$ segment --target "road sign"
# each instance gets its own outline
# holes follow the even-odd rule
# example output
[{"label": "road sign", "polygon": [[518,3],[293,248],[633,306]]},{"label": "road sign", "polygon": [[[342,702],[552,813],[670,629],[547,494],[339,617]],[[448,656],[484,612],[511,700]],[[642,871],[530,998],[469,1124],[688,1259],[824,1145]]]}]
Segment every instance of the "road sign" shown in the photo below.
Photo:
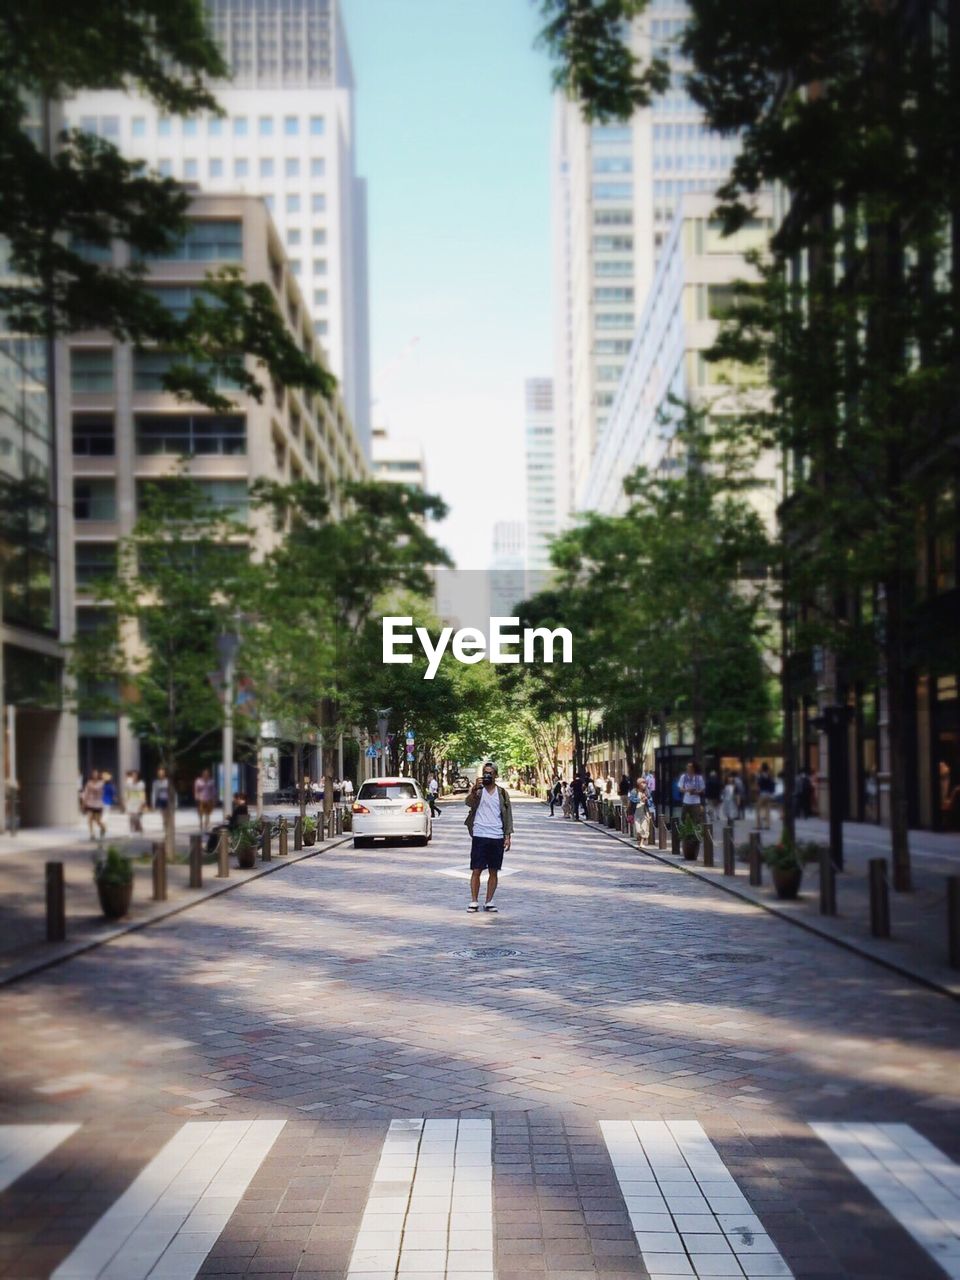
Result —
[{"label": "road sign", "polygon": [[377,758],[379,754],[378,748],[374,746],[368,746],[365,750],[365,756],[372,759]]},{"label": "road sign", "polygon": [[407,751],[406,758],[407,762],[413,762],[415,758],[413,751]]}]

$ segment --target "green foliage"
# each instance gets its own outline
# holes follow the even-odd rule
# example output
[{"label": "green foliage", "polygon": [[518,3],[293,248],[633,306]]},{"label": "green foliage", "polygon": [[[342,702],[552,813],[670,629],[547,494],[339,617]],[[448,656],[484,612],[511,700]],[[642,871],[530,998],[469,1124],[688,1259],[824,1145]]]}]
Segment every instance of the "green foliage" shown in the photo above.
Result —
[{"label": "green foliage", "polygon": [[103,857],[94,860],[94,879],[98,884],[109,885],[127,885],[134,879],[134,871],[130,859],[122,855],[118,846],[111,843],[107,848]]},{"label": "green foliage", "polygon": [[677,832],[680,839],[696,839],[698,842],[702,840],[703,832],[702,825],[696,822],[692,815],[684,812],[677,824]]},{"label": "green foliage", "polygon": [[305,836],[309,838],[315,837],[318,825],[315,817],[311,816],[306,816],[302,822],[302,831]]},{"label": "green foliage", "polygon": [[539,0],[544,24],[538,42],[548,49],[555,63],[554,85],[581,103],[585,118],[591,121],[626,120],[639,108],[648,106],[655,94],[665,91],[669,84],[669,70],[663,59],[655,59],[645,68],[624,39],[631,22],[646,10],[649,0]]},{"label": "green foliage", "polygon": [[786,836],[782,836],[780,840],[774,844],[762,846],[762,856],[765,863],[772,868],[787,871],[802,870],[805,864],[809,859],[805,857],[801,847],[797,845]]},{"label": "green foliage", "polygon": [[[140,90],[175,116],[219,109],[208,82],[228,77],[228,69],[208,32],[202,0],[71,1],[39,4],[10,0],[0,10],[0,234],[9,264],[0,288],[0,305],[8,330],[47,337],[96,329],[139,344],[156,343],[171,353],[172,365],[164,385],[182,397],[221,411],[230,404],[217,389],[218,376],[229,376],[241,390],[259,399],[264,391],[257,369],[285,385],[329,396],[336,381],[306,354],[287,332],[268,286],[245,283],[235,269],[212,276],[186,316],[177,319],[143,285],[146,258],[170,252],[186,231],[189,197],[175,181],[149,173],[141,162],[126,160],[110,142],[72,128],[53,138],[53,114],[47,104],[86,89]],[[118,264],[90,249],[109,250],[115,241],[124,247]],[[40,109],[44,118],[36,126],[31,116]]]}]

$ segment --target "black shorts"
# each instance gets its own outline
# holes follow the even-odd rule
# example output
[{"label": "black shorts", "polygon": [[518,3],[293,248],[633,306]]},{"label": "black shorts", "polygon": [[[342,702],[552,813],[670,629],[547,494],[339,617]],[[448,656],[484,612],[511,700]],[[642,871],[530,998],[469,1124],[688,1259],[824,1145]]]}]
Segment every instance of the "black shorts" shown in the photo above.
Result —
[{"label": "black shorts", "polygon": [[472,840],[470,865],[472,870],[479,870],[488,869],[498,871],[502,868],[505,840],[501,838],[492,838],[473,835]]}]

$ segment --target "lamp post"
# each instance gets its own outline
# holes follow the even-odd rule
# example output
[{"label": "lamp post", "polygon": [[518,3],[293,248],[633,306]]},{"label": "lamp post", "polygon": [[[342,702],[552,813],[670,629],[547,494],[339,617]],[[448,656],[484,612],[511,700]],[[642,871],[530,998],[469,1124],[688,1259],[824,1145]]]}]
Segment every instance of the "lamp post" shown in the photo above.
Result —
[{"label": "lamp post", "polygon": [[[7,832],[7,773],[8,765],[6,747],[6,735],[8,719],[6,706],[4,672],[4,571],[7,563],[12,558],[14,549],[10,542],[0,535],[0,834]],[[12,781],[15,771],[15,765],[12,758],[12,734],[11,736],[11,750],[10,773]],[[8,720],[12,725],[12,716]]]},{"label": "lamp post", "polygon": [[381,750],[380,759],[379,776],[386,776],[386,745],[389,716],[393,707],[385,707],[377,710],[378,722],[378,731]]},{"label": "lamp post", "polygon": [[223,816],[225,823],[232,814],[232,784],[234,741],[233,708],[234,700],[235,659],[239,646],[239,637],[234,631],[224,631],[217,637],[217,647],[220,660],[223,683],[224,702],[223,747]]},{"label": "lamp post", "polygon": [[811,721],[812,727],[826,735],[828,746],[829,843],[831,858],[836,870],[844,871],[843,831],[843,808],[845,789],[842,765],[845,758],[844,741],[848,726],[853,716],[853,709],[845,705],[830,704],[822,707],[820,715]]}]

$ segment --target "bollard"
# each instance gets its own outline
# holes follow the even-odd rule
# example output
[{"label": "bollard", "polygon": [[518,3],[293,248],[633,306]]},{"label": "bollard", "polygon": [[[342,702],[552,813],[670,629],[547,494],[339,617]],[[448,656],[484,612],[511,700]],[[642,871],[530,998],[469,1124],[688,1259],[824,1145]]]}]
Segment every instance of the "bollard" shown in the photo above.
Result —
[{"label": "bollard", "polygon": [[299,815],[295,818],[293,831],[294,839],[294,851],[297,852],[301,851],[303,846],[302,831],[302,821]]},{"label": "bollard", "polygon": [[64,870],[62,862],[46,862],[45,867],[46,911],[46,938],[48,942],[57,942],[64,941],[66,936]]},{"label": "bollard", "polygon": [[703,830],[703,863],[705,867],[714,867],[714,829],[712,823],[705,823]]},{"label": "bollard", "polygon": [[202,834],[191,834],[189,844],[189,888],[202,888],[202,875],[203,859]]},{"label": "bollard", "polygon": [[952,968],[960,969],[960,876],[954,875],[947,877],[948,931],[948,961]]},{"label": "bollard", "polygon": [[820,855],[820,914],[832,916],[837,915],[835,872],[830,850],[825,848]]},{"label": "bollard", "polygon": [[217,878],[228,878],[230,873],[229,858],[230,849],[229,838],[229,830],[225,827],[219,832],[218,847],[218,865]]},{"label": "bollard", "polygon": [[734,836],[733,826],[728,825],[723,828],[723,875],[728,876],[736,876]]},{"label": "bollard", "polygon": [[677,819],[673,818],[670,824],[671,846],[672,855],[679,856],[681,852],[679,834],[679,825]]},{"label": "bollard", "polygon": [[749,884],[756,887],[762,885],[762,856],[759,831],[749,832]]},{"label": "bollard", "polygon": [[342,834],[342,810],[339,806],[335,811],[335,834],[338,836]]},{"label": "bollard", "polygon": [[656,818],[648,813],[648,819],[647,823],[648,833],[646,844],[650,847],[656,847],[658,842],[657,826],[658,826]]},{"label": "bollard", "polygon": [[886,859],[869,859],[868,866],[870,902],[871,933],[875,937],[888,939],[891,935],[889,897]]},{"label": "bollard", "polygon": [[667,828],[665,815],[661,812],[658,819],[658,842],[660,850],[666,850],[666,845]]},{"label": "bollard", "polygon": [[278,856],[284,857],[288,855],[288,826],[286,817],[281,817],[279,825],[278,850]]},{"label": "bollard", "polygon": [[261,855],[263,861],[272,861],[272,827],[269,819],[264,819],[262,840]]},{"label": "bollard", "polygon": [[166,854],[165,841],[153,842],[153,860],[152,867],[153,889],[153,901],[167,901]]}]

